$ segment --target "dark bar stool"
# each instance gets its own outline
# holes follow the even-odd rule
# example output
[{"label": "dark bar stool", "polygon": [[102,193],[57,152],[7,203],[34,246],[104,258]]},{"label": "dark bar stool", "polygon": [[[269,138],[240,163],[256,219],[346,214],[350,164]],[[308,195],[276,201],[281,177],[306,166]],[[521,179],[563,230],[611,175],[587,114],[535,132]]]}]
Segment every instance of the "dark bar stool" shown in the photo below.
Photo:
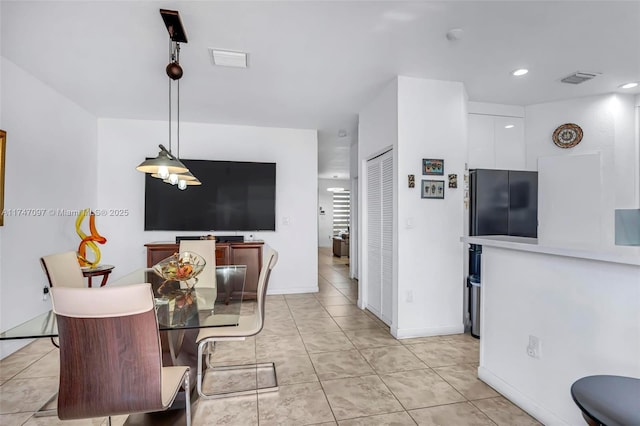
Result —
[{"label": "dark bar stool", "polygon": [[590,426],[597,426],[601,425],[614,426],[640,425],[640,379],[627,377],[608,375],[595,375],[581,378],[571,385],[571,394],[574,401],[581,410],[584,418]]}]

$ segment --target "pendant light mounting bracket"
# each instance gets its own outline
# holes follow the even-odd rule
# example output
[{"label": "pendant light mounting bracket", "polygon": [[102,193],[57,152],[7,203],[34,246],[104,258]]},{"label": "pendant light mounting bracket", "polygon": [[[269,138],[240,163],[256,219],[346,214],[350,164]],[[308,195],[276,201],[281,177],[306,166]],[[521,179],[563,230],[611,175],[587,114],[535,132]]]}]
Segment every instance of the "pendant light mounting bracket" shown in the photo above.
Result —
[{"label": "pendant light mounting bracket", "polygon": [[160,9],[160,13],[167,29],[171,40],[175,42],[184,43],[188,42],[186,33],[183,25],[178,11],[164,9]]}]

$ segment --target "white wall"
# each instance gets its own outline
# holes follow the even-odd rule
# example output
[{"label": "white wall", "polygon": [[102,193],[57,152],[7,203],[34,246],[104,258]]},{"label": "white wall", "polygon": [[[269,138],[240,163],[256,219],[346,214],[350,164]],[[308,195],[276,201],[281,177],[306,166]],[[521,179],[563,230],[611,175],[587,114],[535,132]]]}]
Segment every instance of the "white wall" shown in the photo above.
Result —
[{"label": "white wall", "polygon": [[[6,330],[50,309],[50,300],[43,301],[42,289],[48,283],[38,261],[41,256],[61,251],[76,250],[80,241],[75,232],[75,217],[57,215],[56,209],[80,209],[96,206],[97,129],[95,117],[3,57],[1,64],[2,74],[1,86],[2,120],[0,127],[7,132],[5,190],[5,209],[44,209],[44,216],[4,216],[4,227],[0,227],[0,330]],[[23,345],[26,341],[9,341],[0,343],[0,359]]]},{"label": "white wall", "polygon": [[[556,156],[560,158],[585,154],[600,153],[600,159],[602,200],[598,206],[595,202],[590,206],[602,219],[602,235],[596,239],[605,245],[613,245],[614,237],[614,208],[639,208],[639,195],[638,168],[640,167],[638,141],[635,128],[635,119],[634,97],[630,95],[610,94],[604,95],[536,105],[526,106],[526,135],[527,169],[536,170],[539,158]],[[581,143],[571,149],[563,149],[554,145],[551,135],[558,126],[565,123],[576,123],[582,127],[584,135]],[[554,221],[554,215],[571,216],[578,218],[584,213],[584,208],[576,206],[574,211],[550,210],[544,219]],[[551,176],[539,175],[539,180],[552,181],[571,176],[555,175]],[[594,232],[585,225],[579,232]],[[539,191],[539,198],[545,198],[545,194]],[[556,198],[564,194],[550,194]],[[553,190],[553,184],[544,186]],[[545,239],[545,235],[540,233],[539,238]]]},{"label": "white wall", "polygon": [[[394,237],[392,334],[399,338],[463,332],[462,306],[464,286],[463,269],[463,246],[458,239],[463,231],[463,190],[462,182],[467,154],[467,123],[466,94],[462,83],[419,79],[401,76],[384,88],[378,96],[360,112],[359,127],[360,194],[366,194],[366,159],[381,152],[385,147],[394,147]],[[445,160],[445,175],[437,178],[447,181],[447,174],[458,174],[459,188],[453,189],[445,188],[445,200],[421,199],[422,162],[422,158],[441,158]],[[360,271],[361,284],[360,306],[365,307],[367,279],[366,235],[363,231],[360,241],[362,261]],[[407,177],[410,173],[416,176],[416,188],[408,189]],[[366,200],[360,196],[359,210],[366,213]],[[366,230],[366,215],[361,214],[361,229]]]},{"label": "white wall", "polygon": [[[336,187],[341,187],[346,190],[350,190],[350,180],[334,179],[318,179],[318,205],[319,207],[317,212],[318,218],[318,247],[332,247],[333,239],[333,192],[327,191],[327,188]],[[322,208],[325,213],[320,215],[320,208]]]},{"label": "white wall", "polygon": [[[398,279],[397,320],[391,331],[398,337],[407,337],[459,333],[464,329],[462,311],[464,285],[463,268],[463,245],[459,240],[464,225],[463,206],[464,189],[462,183],[467,155],[467,99],[463,83],[402,77],[398,77],[398,109],[397,190],[398,196],[397,219],[398,256],[397,263]],[[421,199],[421,179],[445,180],[445,199]],[[444,176],[422,176],[422,158],[435,158],[444,159]],[[458,189],[449,189],[446,182],[448,174],[458,174]],[[416,174],[416,188],[407,188],[407,174]]]},{"label": "white wall", "polygon": [[[398,137],[398,80],[394,78],[359,113],[358,141],[358,191],[360,195],[358,199],[359,239],[358,243],[359,287],[358,306],[363,309],[366,307],[368,278],[367,273],[368,262],[367,255],[367,205],[366,194],[367,182],[366,161],[389,149],[397,149]],[[392,305],[394,306],[394,310],[392,322],[397,322],[396,302],[397,298],[397,237],[396,224],[394,220],[394,253],[396,257],[393,263],[393,286],[394,292]],[[397,189],[394,187],[394,214],[396,214]],[[397,161],[394,156],[394,171],[397,171]]]},{"label": "white wall", "polygon": [[[188,159],[270,162],[276,162],[276,218],[276,232],[251,232],[256,239],[261,239],[280,252],[279,262],[272,275],[269,287],[269,294],[280,293],[311,292],[317,291],[317,213],[318,209],[317,148],[317,131],[193,123],[181,123],[181,157]],[[145,243],[156,241],[174,241],[176,234],[199,235],[205,232],[192,232],[144,231],[144,175],[134,169],[147,156],[156,156],[158,143],[167,144],[167,123],[163,121],[100,119],[98,123],[98,148],[99,162],[97,191],[99,208],[112,209],[130,209],[128,217],[106,217],[97,223],[101,232],[109,241],[103,249],[103,261],[117,266],[111,277],[115,278],[129,271],[146,265]],[[289,224],[284,225],[284,218],[288,218]]]}]

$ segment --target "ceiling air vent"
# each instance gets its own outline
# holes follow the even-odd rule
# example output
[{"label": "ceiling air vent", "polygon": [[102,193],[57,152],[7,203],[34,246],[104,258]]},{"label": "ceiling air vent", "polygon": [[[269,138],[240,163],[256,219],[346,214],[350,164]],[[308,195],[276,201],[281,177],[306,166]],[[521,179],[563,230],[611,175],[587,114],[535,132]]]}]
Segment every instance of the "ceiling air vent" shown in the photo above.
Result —
[{"label": "ceiling air vent", "polygon": [[219,49],[209,48],[209,50],[213,65],[222,66],[241,68],[247,68],[247,53],[243,52],[223,50]]},{"label": "ceiling air vent", "polygon": [[562,79],[561,82],[571,84],[580,84],[584,82],[592,79],[599,75],[599,73],[576,72]]}]

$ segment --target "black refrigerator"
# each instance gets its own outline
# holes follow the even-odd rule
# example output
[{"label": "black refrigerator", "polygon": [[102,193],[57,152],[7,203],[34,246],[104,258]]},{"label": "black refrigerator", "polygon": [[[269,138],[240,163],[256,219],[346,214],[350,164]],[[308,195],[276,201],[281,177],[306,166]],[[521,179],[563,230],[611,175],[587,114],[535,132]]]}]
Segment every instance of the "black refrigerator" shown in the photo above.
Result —
[{"label": "black refrigerator", "polygon": [[[470,205],[469,236],[492,235],[500,235],[537,238],[538,184],[538,172],[485,169],[471,169],[470,174]],[[480,336],[480,324],[479,317],[481,277],[480,262],[482,246],[471,244],[469,250],[469,275],[467,279],[467,284],[469,288],[468,305],[471,324],[471,333],[475,338]]]},{"label": "black refrigerator", "polygon": [[504,235],[537,238],[538,184],[538,172],[483,169],[471,169],[470,174],[470,225],[469,232],[470,236],[489,235]]}]

